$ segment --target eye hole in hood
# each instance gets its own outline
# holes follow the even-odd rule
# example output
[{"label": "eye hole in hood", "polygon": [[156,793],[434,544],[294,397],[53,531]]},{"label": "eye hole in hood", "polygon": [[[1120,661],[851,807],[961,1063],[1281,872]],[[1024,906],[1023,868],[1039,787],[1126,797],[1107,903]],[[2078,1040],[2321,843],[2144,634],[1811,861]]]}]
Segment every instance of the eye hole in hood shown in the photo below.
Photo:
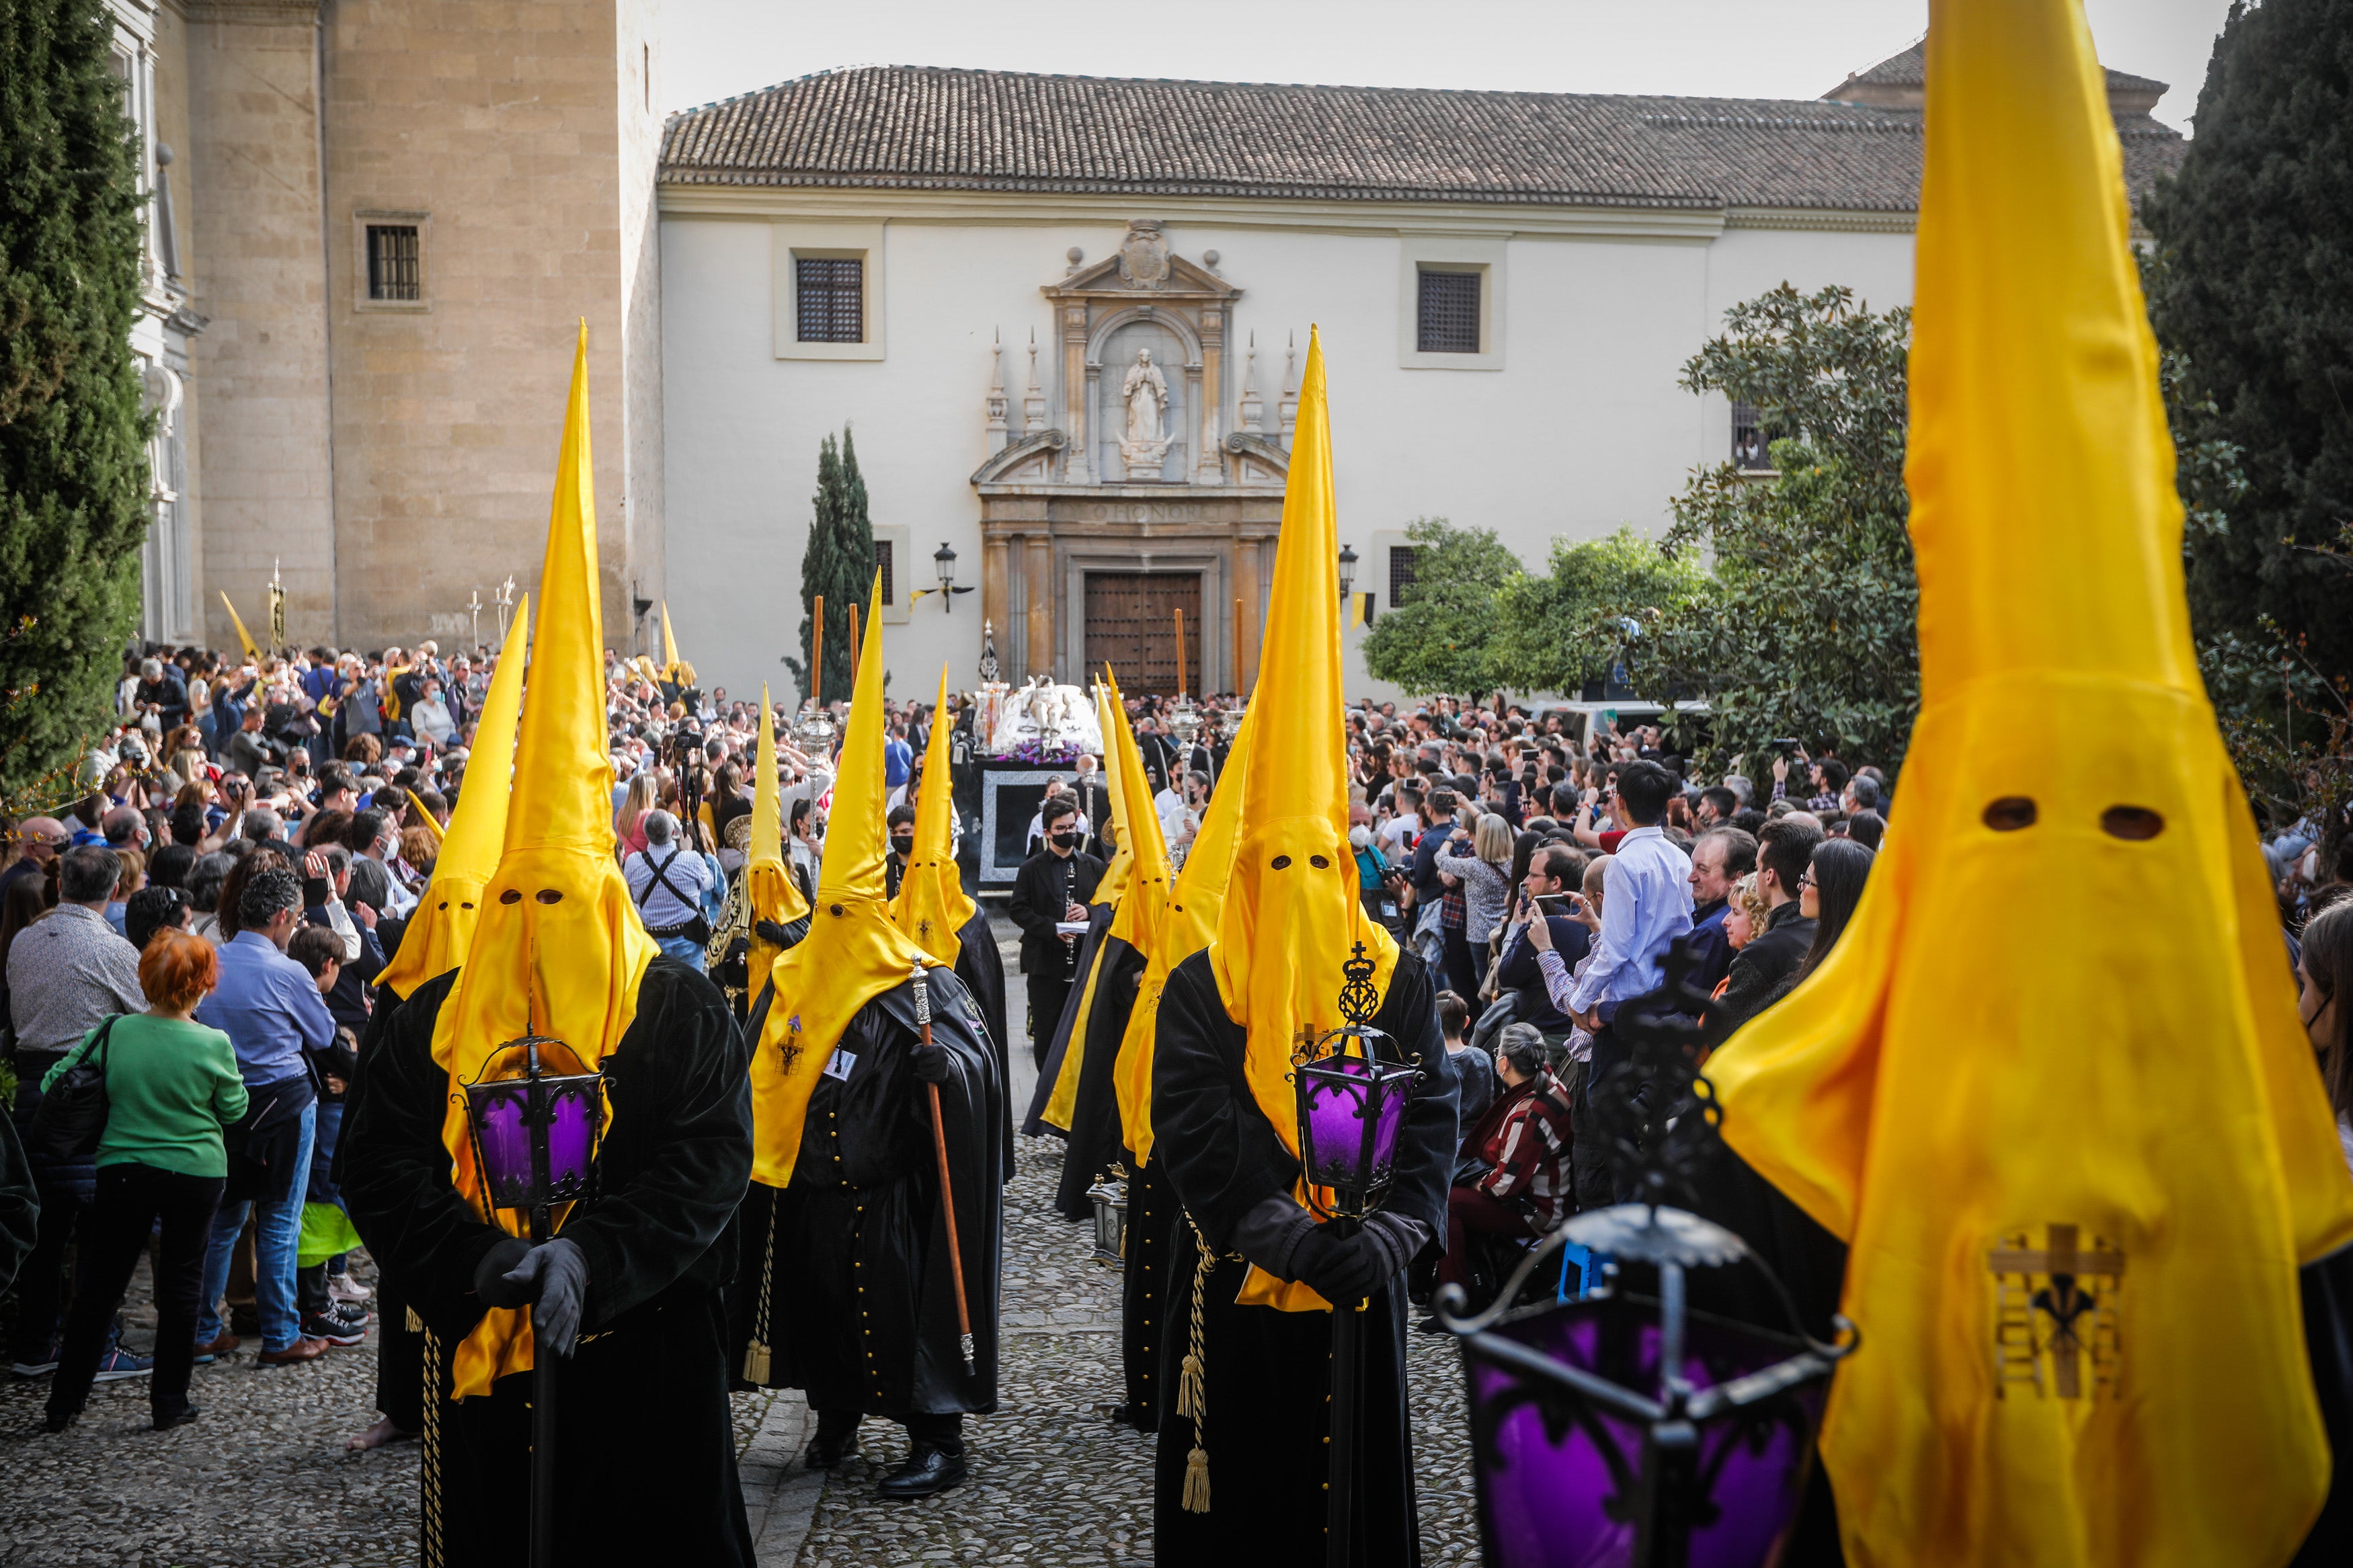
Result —
[{"label": "eye hole in hood", "polygon": [[2112,837],[2131,841],[2145,841],[2158,837],[2163,830],[2165,824],[2162,815],[2150,808],[2130,805],[2115,805],[2104,812],[2101,818],[2102,829]]},{"label": "eye hole in hood", "polygon": [[2031,798],[2023,796],[2006,796],[1996,799],[1985,808],[1981,817],[1987,826],[1998,832],[2016,831],[2032,826],[2039,816],[2036,804]]}]

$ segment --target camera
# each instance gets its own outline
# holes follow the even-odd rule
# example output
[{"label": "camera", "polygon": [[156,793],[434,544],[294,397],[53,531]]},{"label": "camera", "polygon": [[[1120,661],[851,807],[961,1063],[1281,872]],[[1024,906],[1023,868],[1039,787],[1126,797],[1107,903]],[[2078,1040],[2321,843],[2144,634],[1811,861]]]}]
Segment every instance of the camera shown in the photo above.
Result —
[{"label": "camera", "polygon": [[1792,755],[1802,749],[1802,742],[1795,738],[1776,738],[1767,743],[1783,756]]}]

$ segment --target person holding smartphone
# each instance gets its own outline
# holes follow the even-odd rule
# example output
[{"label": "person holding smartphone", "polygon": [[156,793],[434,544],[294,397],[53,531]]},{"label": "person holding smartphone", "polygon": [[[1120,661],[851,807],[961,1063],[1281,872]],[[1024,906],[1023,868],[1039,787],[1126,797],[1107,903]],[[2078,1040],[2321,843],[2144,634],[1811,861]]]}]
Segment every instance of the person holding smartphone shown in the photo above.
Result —
[{"label": "person holding smartphone", "polygon": [[1556,1065],[1576,1023],[1555,1004],[1539,963],[1539,952],[1555,951],[1570,969],[1586,955],[1592,937],[1578,917],[1586,906],[1578,890],[1585,874],[1587,857],[1570,845],[1551,842],[1535,847],[1522,883],[1519,909],[1505,942],[1497,984],[1519,995],[1518,1018],[1542,1033]]}]

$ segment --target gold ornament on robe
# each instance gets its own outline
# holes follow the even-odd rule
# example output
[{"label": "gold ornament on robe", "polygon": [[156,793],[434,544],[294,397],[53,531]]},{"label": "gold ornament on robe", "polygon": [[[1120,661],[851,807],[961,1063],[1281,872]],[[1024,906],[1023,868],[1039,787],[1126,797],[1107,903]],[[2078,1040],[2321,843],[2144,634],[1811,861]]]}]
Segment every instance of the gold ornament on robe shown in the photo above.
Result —
[{"label": "gold ornament on robe", "polygon": [[1856,1568],[2281,1564],[2296,1550],[2329,1488],[2330,1458],[2307,1364],[2297,1268],[2353,1239],[2353,1191],[2298,1015],[2256,828],[2200,680],[2186,605],[2174,458],[2136,265],[2119,144],[2101,69],[2076,0],[1933,0],[1906,465],[1918,581],[1921,700],[1890,837],[1842,940],[1815,973],[1710,1058],[1729,1144],[1850,1247],[1841,1308],[1862,1339],[1832,1384],[1820,1443]]}]

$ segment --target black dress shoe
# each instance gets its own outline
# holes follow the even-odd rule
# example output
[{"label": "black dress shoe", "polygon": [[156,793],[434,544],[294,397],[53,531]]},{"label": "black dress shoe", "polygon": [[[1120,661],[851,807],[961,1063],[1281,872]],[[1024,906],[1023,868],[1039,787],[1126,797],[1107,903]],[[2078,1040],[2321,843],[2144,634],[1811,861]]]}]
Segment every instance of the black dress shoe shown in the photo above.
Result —
[{"label": "black dress shoe", "polygon": [[198,1419],[203,1415],[200,1407],[189,1405],[172,1415],[158,1415],[153,1417],[153,1430],[163,1431],[191,1423]]},{"label": "black dress shoe", "polygon": [[966,1478],[966,1462],[963,1452],[950,1453],[921,1443],[913,1447],[905,1463],[878,1484],[878,1493],[886,1499],[911,1500],[934,1495],[960,1484]]},{"label": "black dress shoe", "polygon": [[805,1468],[813,1470],[828,1470],[839,1467],[844,1459],[855,1454],[859,1448],[857,1436],[854,1432],[843,1438],[813,1437],[808,1444],[805,1456]]}]

